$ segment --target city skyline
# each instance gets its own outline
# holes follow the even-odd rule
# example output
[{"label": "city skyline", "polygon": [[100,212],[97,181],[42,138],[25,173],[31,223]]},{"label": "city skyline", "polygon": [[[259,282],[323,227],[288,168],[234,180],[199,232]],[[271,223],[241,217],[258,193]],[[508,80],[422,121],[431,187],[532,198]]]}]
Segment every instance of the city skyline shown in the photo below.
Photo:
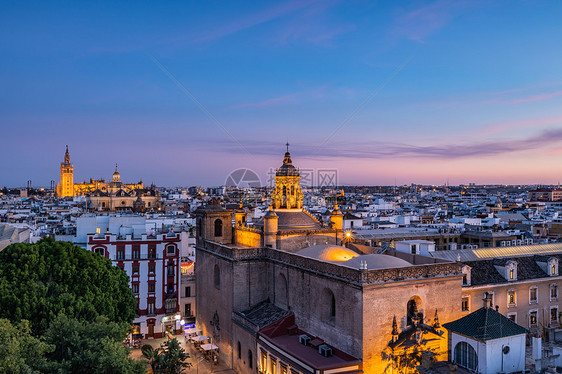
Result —
[{"label": "city skyline", "polygon": [[445,184],[558,184],[562,170],[557,159],[562,153],[562,115],[559,111],[562,95],[561,51],[556,48],[561,29],[558,19],[562,5],[554,2],[409,2],[398,5],[366,2],[309,1],[259,3],[151,4],[8,4],[0,19],[0,77],[0,119],[3,123],[4,155],[14,155],[0,166],[2,186],[24,186],[29,179],[34,186],[48,186],[51,180],[57,180],[65,145],[69,145],[76,181],[92,178],[110,178],[116,162],[126,182],[141,180],[161,186],[223,184],[230,172],[241,167],[254,170],[265,180],[267,171],[280,165],[287,140],[296,166],[313,169],[337,169],[340,185]]}]

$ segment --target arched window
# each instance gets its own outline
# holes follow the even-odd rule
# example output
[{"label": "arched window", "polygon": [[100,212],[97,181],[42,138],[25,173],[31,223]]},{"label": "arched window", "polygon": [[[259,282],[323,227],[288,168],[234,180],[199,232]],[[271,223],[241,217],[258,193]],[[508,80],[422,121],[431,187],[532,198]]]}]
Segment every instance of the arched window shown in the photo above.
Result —
[{"label": "arched window", "polygon": [[94,249],[94,252],[103,256],[105,255],[105,251],[103,247],[98,247]]},{"label": "arched window", "polygon": [[291,187],[291,195],[294,195],[295,193],[294,185],[292,186]]},{"label": "arched window", "polygon": [[422,305],[422,301],[420,297],[419,296],[415,296],[411,298],[410,299],[407,304],[407,325],[412,325],[413,323],[413,319],[418,317],[419,321],[423,322],[423,313],[420,312]]},{"label": "arched window", "polygon": [[286,186],[283,186],[283,196],[286,196],[287,192],[287,190]]},{"label": "arched window", "polygon": [[473,371],[477,371],[478,361],[477,354],[472,346],[465,342],[460,342],[455,346],[454,353],[454,363],[458,365],[466,368]]},{"label": "arched window", "polygon": [[248,358],[249,368],[252,369],[253,367],[253,354],[251,350],[248,350]]},{"label": "arched window", "polygon": [[335,318],[336,314],[336,302],[335,297],[332,293],[331,297],[330,312],[330,316],[331,318]]},{"label": "arched window", "polygon": [[216,219],[214,223],[214,236],[217,237],[221,237],[222,235],[223,228],[223,224],[221,219]]},{"label": "arched window", "polygon": [[237,346],[238,359],[241,359],[241,345],[240,341],[238,341]]},{"label": "arched window", "polygon": [[215,265],[214,270],[214,285],[216,289],[220,289],[220,269],[218,265]]}]

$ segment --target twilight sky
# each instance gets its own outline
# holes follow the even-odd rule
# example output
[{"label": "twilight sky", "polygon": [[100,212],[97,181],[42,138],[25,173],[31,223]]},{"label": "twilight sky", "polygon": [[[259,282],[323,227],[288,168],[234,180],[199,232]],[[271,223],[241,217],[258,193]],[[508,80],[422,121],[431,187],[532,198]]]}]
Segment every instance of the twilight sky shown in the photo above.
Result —
[{"label": "twilight sky", "polygon": [[256,171],[265,183],[267,169],[281,165],[286,140],[290,142],[294,165],[304,168],[337,169],[339,184],[472,183],[558,183],[562,176],[562,2],[556,1],[296,1],[70,2],[4,2],[0,14],[0,122],[2,154],[0,185],[23,186],[29,178],[36,187],[58,179],[65,144],[69,145],[77,182],[91,177],[109,179],[117,162],[124,182],[150,181],[160,186],[191,185],[221,185],[232,170],[245,167]]}]

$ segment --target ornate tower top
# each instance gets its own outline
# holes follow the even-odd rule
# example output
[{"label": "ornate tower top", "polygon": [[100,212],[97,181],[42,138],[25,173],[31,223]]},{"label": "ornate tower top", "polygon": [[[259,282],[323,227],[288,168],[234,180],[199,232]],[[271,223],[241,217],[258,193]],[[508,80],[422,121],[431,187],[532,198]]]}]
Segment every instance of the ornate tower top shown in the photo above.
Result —
[{"label": "ornate tower top", "polygon": [[120,177],[120,173],[118,171],[118,165],[116,164],[115,168],[115,172],[113,173],[113,177],[112,181],[115,182],[121,182]]},{"label": "ornate tower top", "polygon": [[288,150],[289,144],[287,141],[287,152],[285,153],[282,166],[276,170],[275,181],[276,179],[275,188],[271,196],[272,202],[272,206],[276,209],[303,209],[303,194],[300,188],[300,172],[292,163],[291,156]]},{"label": "ornate tower top", "polygon": [[70,164],[70,157],[68,147],[68,145],[66,145],[66,149],[64,159],[64,164]]}]

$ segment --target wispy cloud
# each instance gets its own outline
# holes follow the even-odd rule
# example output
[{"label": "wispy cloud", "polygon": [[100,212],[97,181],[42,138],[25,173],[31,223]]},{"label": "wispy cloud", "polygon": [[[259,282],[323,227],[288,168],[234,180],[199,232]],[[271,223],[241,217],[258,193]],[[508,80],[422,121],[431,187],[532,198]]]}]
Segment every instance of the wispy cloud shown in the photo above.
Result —
[{"label": "wispy cloud", "polygon": [[395,26],[392,33],[422,43],[426,42],[426,38],[446,26],[470,3],[461,1],[453,2],[445,0],[439,0],[432,3],[400,15],[395,21]]},{"label": "wispy cloud", "polygon": [[556,125],[562,125],[562,116],[554,116],[552,117],[548,117],[525,119],[512,121],[508,121],[497,123],[483,127],[478,134],[480,136],[488,136],[517,129],[530,128],[537,128],[545,126]]},{"label": "wispy cloud", "polygon": [[544,93],[536,95],[525,97],[512,99],[511,102],[514,103],[524,103],[541,101],[550,99],[554,97],[561,96],[562,94],[562,90],[558,91],[556,91],[548,93]]},{"label": "wispy cloud", "polygon": [[290,14],[305,8],[320,1],[318,0],[292,0],[280,3],[274,6],[235,20],[235,21],[224,24],[203,34],[175,39],[174,41],[179,41],[186,40],[192,43],[199,43],[211,41],[219,39],[279,18]]},{"label": "wispy cloud", "polygon": [[[503,139],[468,143],[446,144],[441,144],[422,146],[411,144],[376,142],[352,142],[333,144],[320,148],[296,145],[292,147],[295,153],[301,157],[322,158],[376,159],[380,158],[449,159],[474,158],[497,156],[519,152],[530,151],[556,145],[562,141],[562,127],[541,132],[528,138],[510,139]],[[278,156],[282,150],[280,144],[268,142],[254,142],[248,142],[252,154]],[[239,152],[238,149],[227,143],[223,143],[222,151],[233,152]]]},{"label": "wispy cloud", "polygon": [[260,101],[243,103],[231,106],[230,109],[253,108],[258,108],[278,106],[280,105],[294,103],[307,99],[311,98],[319,98],[323,97],[324,87],[298,92],[280,96],[268,98]]}]

